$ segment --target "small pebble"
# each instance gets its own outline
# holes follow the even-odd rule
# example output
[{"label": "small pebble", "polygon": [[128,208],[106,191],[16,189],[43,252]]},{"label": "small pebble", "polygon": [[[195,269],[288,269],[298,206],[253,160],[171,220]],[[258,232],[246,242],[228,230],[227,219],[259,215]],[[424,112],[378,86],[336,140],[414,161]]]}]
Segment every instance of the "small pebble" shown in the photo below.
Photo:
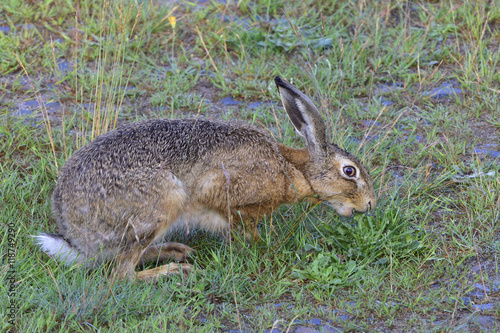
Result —
[{"label": "small pebble", "polygon": [[51,103],[47,103],[46,102],[45,107],[52,110],[56,110],[60,108],[61,106],[61,104],[57,102],[49,102]]},{"label": "small pebble", "polygon": [[495,304],[491,303],[487,303],[483,304],[473,304],[472,307],[476,310],[485,311],[489,310],[493,310],[495,308]]},{"label": "small pebble", "polygon": [[466,305],[470,304],[471,300],[471,298],[469,297],[461,297],[460,300],[463,301],[464,305]]},{"label": "small pebble", "polygon": [[74,70],[74,63],[69,61],[64,61],[64,60],[57,63],[58,70],[64,73],[70,72]]},{"label": "small pebble", "polygon": [[365,140],[366,142],[371,141],[377,141],[379,139],[379,135],[376,135],[372,136],[367,136]]},{"label": "small pebble", "polygon": [[335,316],[335,319],[331,320],[330,319],[330,323],[334,323],[343,322],[347,321],[351,319],[351,316],[347,315],[339,315]]},{"label": "small pebble", "polygon": [[20,117],[24,117],[33,115],[33,112],[28,109],[21,109],[16,112],[15,113],[16,116]]},{"label": "small pebble", "polygon": [[309,320],[309,323],[313,325],[321,325],[321,319],[313,319]]},{"label": "small pebble", "polygon": [[444,98],[453,97],[457,95],[464,93],[461,89],[457,88],[453,88],[452,84],[448,83],[442,83],[441,86],[435,89],[423,93],[424,96],[429,96],[435,99],[440,99]]},{"label": "small pebble", "polygon": [[312,328],[301,326],[296,328],[295,333],[318,333],[320,332]]},{"label": "small pebble", "polygon": [[482,298],[486,297],[485,296],[485,295],[484,291],[476,289],[467,294],[471,297]]},{"label": "small pebble", "polygon": [[383,97],[381,97],[380,100],[381,104],[385,106],[390,106],[394,104],[394,102]]},{"label": "small pebble", "polygon": [[248,107],[252,109],[257,109],[262,107],[266,107],[271,108],[273,104],[277,104],[277,103],[270,101],[255,101],[257,102],[253,102],[249,104],[248,103]]},{"label": "small pebble", "polygon": [[491,264],[489,261],[486,261],[481,264],[483,265],[476,264],[478,265],[473,266],[471,269],[472,272],[478,272],[485,269],[486,268],[492,265]]},{"label": "small pebble", "polygon": [[473,287],[475,287],[481,290],[482,291],[488,292],[488,293],[490,292],[490,288],[488,288],[488,287],[478,283],[477,283],[473,285],[475,286]]},{"label": "small pebble", "polygon": [[404,87],[404,83],[400,83],[396,82],[397,83],[386,83],[382,84],[378,87],[374,89],[374,94],[377,95],[383,94],[395,91],[402,90]]},{"label": "small pebble", "polygon": [[423,136],[417,135],[416,134],[415,139],[416,141],[421,142],[425,142],[425,138]]},{"label": "small pebble", "polygon": [[27,30],[33,29],[36,27],[32,24],[26,24],[22,25],[19,25],[17,26]]},{"label": "small pebble", "polygon": [[278,329],[274,328],[271,330],[266,330],[262,332],[264,333],[281,333]]},{"label": "small pebble", "polygon": [[356,301],[347,301],[342,303],[344,306],[352,308],[356,308],[358,306],[358,302]]},{"label": "small pebble", "polygon": [[237,105],[241,104],[241,102],[234,99],[232,99],[234,98],[230,96],[225,98],[220,101],[221,103],[228,106]]},{"label": "small pebble", "polygon": [[481,153],[491,157],[497,158],[500,157],[500,151],[489,150],[485,149],[474,149],[474,153]]},{"label": "small pebble", "polygon": [[488,328],[492,328],[495,326],[495,322],[496,322],[494,318],[490,316],[484,316],[480,315],[473,319],[473,322],[480,326],[481,327]]},{"label": "small pebble", "polygon": [[[471,303],[471,297],[461,297],[459,300],[460,303],[462,303],[467,306],[468,305]],[[446,298],[445,296],[444,301],[449,301],[451,303],[455,303],[455,300],[447,297]]]},{"label": "small pebble", "polygon": [[38,107],[39,105],[37,100],[31,100],[33,101],[28,101],[23,103],[24,106],[31,107]]},{"label": "small pebble", "polygon": [[249,104],[248,107],[254,109],[256,109],[264,105],[264,103],[262,102],[253,102]]},{"label": "small pebble", "polygon": [[366,127],[379,126],[382,124],[380,123],[375,121],[369,120],[365,120],[363,124]]}]

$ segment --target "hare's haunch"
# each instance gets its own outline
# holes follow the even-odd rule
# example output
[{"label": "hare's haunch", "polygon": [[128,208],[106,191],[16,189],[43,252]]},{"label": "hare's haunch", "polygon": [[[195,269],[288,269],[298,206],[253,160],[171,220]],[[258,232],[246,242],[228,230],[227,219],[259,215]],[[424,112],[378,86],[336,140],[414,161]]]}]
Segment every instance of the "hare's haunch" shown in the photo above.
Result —
[{"label": "hare's haunch", "polygon": [[306,199],[312,202],[322,201],[344,216],[372,209],[376,206],[376,198],[369,175],[356,157],[327,141],[325,124],[312,101],[299,90],[283,79],[276,77],[275,81],[285,109],[297,132],[306,139],[307,148],[295,149],[276,142],[266,133],[252,126],[238,123],[215,122],[198,119],[169,120],[163,119],[147,120],[126,125],[102,135],[72,155],[63,166],[52,198],[54,216],[58,224],[59,235],[41,233],[35,237],[44,251],[69,263],[80,263],[89,266],[114,259],[114,273],[119,277],[150,279],[163,275],[190,271],[190,265],[173,263],[135,273],[137,264],[150,260],[170,258],[182,262],[194,251],[181,243],[161,243],[163,236],[173,225],[186,223],[209,231],[228,233],[231,227],[241,228],[247,238],[258,238],[257,224],[259,219],[283,203],[293,203]]}]

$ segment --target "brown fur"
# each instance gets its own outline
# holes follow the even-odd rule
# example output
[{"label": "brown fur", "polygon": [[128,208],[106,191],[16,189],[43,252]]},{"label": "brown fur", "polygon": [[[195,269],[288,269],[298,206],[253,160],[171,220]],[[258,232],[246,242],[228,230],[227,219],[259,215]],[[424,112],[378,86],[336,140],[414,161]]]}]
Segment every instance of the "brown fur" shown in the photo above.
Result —
[{"label": "brown fur", "polygon": [[[368,173],[355,157],[326,141],[324,124],[313,103],[303,94],[284,80],[277,78],[276,82],[286,110],[298,131],[306,138],[307,148],[296,149],[277,143],[268,135],[249,125],[233,123],[214,122],[198,119],[172,120],[159,119],[142,121],[123,126],[100,136],[71,156],[62,168],[53,196],[53,211],[61,236],[41,234],[37,239],[44,250],[51,254],[66,254],[69,262],[79,262],[91,266],[90,258],[97,264],[114,259],[114,272],[119,277],[136,277],[146,280],[162,275],[190,271],[190,265],[171,264],[137,273],[133,272],[137,265],[149,260],[169,258],[179,261],[185,260],[193,251],[189,246],[177,243],[156,244],[174,224],[188,223],[213,232],[228,232],[230,227],[242,228],[249,239],[258,239],[257,223],[259,219],[282,204],[297,202],[307,198],[312,201],[323,200],[343,215],[349,216],[354,211],[364,211],[375,208],[376,199]],[[356,178],[347,177],[342,170],[347,165],[353,167],[358,173]],[[74,250],[73,256],[67,254]],[[57,246],[62,246],[58,253]]]}]

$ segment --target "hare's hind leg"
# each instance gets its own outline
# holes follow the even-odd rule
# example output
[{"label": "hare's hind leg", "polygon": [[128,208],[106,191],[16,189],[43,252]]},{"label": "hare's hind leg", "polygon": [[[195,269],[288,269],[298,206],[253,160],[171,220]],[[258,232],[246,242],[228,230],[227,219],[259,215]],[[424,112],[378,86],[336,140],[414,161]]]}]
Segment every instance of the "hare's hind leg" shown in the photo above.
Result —
[{"label": "hare's hind leg", "polygon": [[[167,246],[155,246],[154,244],[165,235],[172,225],[185,211],[188,201],[188,196],[181,181],[167,171],[165,172],[157,173],[153,179],[135,189],[131,188],[127,191],[129,195],[124,202],[133,208],[128,210],[134,215],[123,219],[123,225],[121,229],[125,232],[120,236],[124,249],[115,259],[115,265],[114,272],[117,277],[126,277],[131,278],[136,277],[142,280],[157,276],[178,273],[184,271],[173,264],[142,272],[135,272],[135,268],[143,258],[147,259],[156,255],[156,258],[176,256],[192,252],[191,248],[174,243]],[[135,178],[140,179],[148,179],[136,173]],[[144,193],[144,188],[148,188],[148,192]],[[150,175],[150,171],[144,175]],[[176,251],[182,254],[175,253]]]},{"label": "hare's hind leg", "polygon": [[168,243],[163,243],[151,246],[147,248],[140,259],[139,264],[143,264],[149,262],[159,261],[163,261],[167,259],[172,259],[176,261],[185,262],[187,258],[189,258],[194,251],[191,247],[180,243],[170,242]]}]

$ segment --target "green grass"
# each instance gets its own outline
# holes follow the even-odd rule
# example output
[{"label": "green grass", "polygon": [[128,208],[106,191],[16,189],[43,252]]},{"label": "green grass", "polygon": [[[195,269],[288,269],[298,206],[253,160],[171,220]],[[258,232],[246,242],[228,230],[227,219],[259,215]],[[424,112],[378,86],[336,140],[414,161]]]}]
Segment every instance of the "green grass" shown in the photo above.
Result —
[{"label": "green grass", "polygon": [[[500,151],[500,6],[495,2],[478,1],[448,2],[390,1],[286,1],[278,0],[232,1],[228,6],[212,0],[200,5],[187,1],[177,2],[175,8],[162,2],[108,1],[91,0],[57,2],[8,0],[0,7],[0,25],[10,30],[0,34],[0,213],[2,260],[0,271],[0,328],[14,332],[93,332],[166,331],[207,332],[231,330],[258,332],[276,328],[283,332],[302,326],[320,329],[311,319],[349,331],[497,331],[500,314],[500,267],[500,159],[474,152],[474,147]],[[236,237],[232,244],[224,244],[218,236],[197,232],[173,236],[197,250],[192,262],[197,272],[187,277],[169,277],[152,284],[109,281],[107,265],[93,271],[60,265],[37,248],[29,236],[41,231],[56,232],[49,201],[59,168],[74,151],[118,124],[146,118],[204,116],[210,119],[240,119],[268,129],[278,141],[294,146],[304,146],[282,110],[266,101],[280,101],[272,78],[282,75],[315,99],[328,125],[332,141],[358,155],[371,173],[380,203],[373,215],[342,219],[326,206],[311,207],[305,204],[283,207],[260,223],[261,242],[247,245]],[[444,83],[453,83],[464,92],[441,100],[427,94]],[[59,102],[59,109],[28,107],[26,101]],[[484,297],[471,296],[475,283],[489,288]],[[497,327],[476,324],[478,316],[491,316]],[[242,104],[226,107],[219,101],[230,95]],[[10,302],[15,303],[13,324],[7,322]],[[493,307],[480,312],[474,306],[493,303]],[[12,293],[9,268],[16,267]],[[15,248],[15,265],[9,266],[9,255]],[[19,110],[32,110],[32,115],[18,116]],[[254,102],[265,103],[256,109],[247,106]],[[380,97],[394,103],[386,107]],[[170,18],[176,16],[175,28]]]}]

